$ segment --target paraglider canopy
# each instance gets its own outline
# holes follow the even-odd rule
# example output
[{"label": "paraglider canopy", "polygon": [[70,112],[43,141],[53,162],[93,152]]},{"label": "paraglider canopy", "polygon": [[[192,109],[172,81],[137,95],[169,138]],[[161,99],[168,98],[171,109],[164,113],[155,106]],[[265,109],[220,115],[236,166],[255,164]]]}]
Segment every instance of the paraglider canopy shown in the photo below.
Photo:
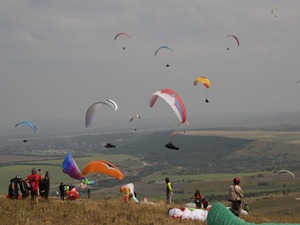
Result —
[{"label": "paraglider canopy", "polygon": [[238,47],[240,44],[240,42],[238,38],[234,35],[227,35],[227,37],[232,37],[236,40]]},{"label": "paraglider canopy", "polygon": [[114,41],[116,41],[116,40],[120,35],[124,35],[130,38],[131,38],[131,35],[129,33],[125,32],[122,32],[118,33],[116,36],[115,34]]},{"label": "paraglider canopy", "polygon": [[175,50],[171,47],[167,45],[164,45],[160,47],[155,51],[155,56],[156,56],[158,52],[162,49],[167,49],[171,51],[173,51]]},{"label": "paraglider canopy", "polygon": [[[125,32],[122,32],[118,33],[116,36],[115,34],[114,41],[116,41],[119,36],[126,36],[130,38],[131,38],[131,35],[129,33]],[[127,48],[123,47],[123,51],[124,50]]]},{"label": "paraglider canopy", "polygon": [[153,92],[155,93],[151,94],[149,102],[150,107],[153,107],[158,97],[160,97],[166,101],[170,106],[173,110],[180,121],[180,123],[187,123],[186,118],[186,110],[183,102],[179,96],[176,92],[170,89],[162,89],[161,91]]},{"label": "paraglider canopy", "polygon": [[16,127],[20,125],[21,124],[22,124],[29,126],[35,133],[37,130],[37,129],[35,125],[31,122],[27,121],[23,121],[18,123],[14,126]]},{"label": "paraglider canopy", "polygon": [[[225,37],[230,37],[234,38],[237,44],[238,47],[240,44],[240,42],[238,38],[234,35],[228,35]],[[226,49],[229,50],[229,48]]]},{"label": "paraglider canopy", "polygon": [[81,180],[85,178],[84,177],[81,173],[78,167],[72,154],[73,153],[68,153],[64,160],[62,164],[62,168],[63,172],[67,174],[72,178],[77,180]]},{"label": "paraglider canopy", "polygon": [[199,83],[197,82],[201,82],[206,88],[210,88],[211,84],[209,79],[208,78],[204,76],[201,76],[197,78],[194,80],[194,86],[195,86]]},{"label": "paraglider canopy", "polygon": [[118,107],[117,103],[112,100],[108,99],[105,99],[105,100],[98,102],[95,103],[91,105],[88,109],[86,113],[85,120],[85,124],[87,129],[91,124],[92,122],[96,112],[99,107],[103,105],[112,108],[115,112],[118,108]]},{"label": "paraglider canopy", "polygon": [[294,179],[295,177],[295,176],[291,171],[287,170],[281,170],[276,173],[286,173],[290,174]]},{"label": "paraglider canopy", "polygon": [[124,176],[123,174],[116,166],[109,162],[104,160],[94,160],[96,161],[92,161],[85,165],[84,169],[82,171],[82,175],[84,176],[90,173],[99,173],[106,174],[110,176],[114,177],[120,180],[122,180]]},{"label": "paraglider canopy", "polygon": [[141,116],[137,114],[135,115],[130,118],[130,122],[132,122],[135,118],[140,119],[141,117]]}]

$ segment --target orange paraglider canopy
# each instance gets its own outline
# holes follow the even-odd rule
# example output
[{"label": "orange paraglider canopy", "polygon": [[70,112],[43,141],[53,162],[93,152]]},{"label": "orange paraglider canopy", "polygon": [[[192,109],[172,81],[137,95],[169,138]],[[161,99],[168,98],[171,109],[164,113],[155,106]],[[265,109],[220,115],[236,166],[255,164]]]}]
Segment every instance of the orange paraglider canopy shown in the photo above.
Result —
[{"label": "orange paraglider canopy", "polygon": [[99,173],[106,174],[110,176],[114,177],[120,180],[122,180],[124,176],[122,172],[114,165],[111,163],[104,160],[94,160],[96,161],[92,161],[85,165],[85,166],[82,171],[82,175],[85,176],[86,174],[93,173]]}]

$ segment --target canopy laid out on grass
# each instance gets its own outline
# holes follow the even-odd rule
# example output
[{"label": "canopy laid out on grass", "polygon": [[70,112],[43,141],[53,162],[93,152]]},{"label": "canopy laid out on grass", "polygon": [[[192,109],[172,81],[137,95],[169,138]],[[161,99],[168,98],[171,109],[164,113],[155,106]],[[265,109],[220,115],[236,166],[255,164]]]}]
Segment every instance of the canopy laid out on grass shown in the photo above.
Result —
[{"label": "canopy laid out on grass", "polygon": [[[254,225],[254,223],[252,223],[246,222],[237,217],[221,203],[219,202],[217,202],[213,204],[208,213],[207,220],[207,224],[210,225]],[[259,225],[296,225],[298,224],[286,223],[262,223]]]}]

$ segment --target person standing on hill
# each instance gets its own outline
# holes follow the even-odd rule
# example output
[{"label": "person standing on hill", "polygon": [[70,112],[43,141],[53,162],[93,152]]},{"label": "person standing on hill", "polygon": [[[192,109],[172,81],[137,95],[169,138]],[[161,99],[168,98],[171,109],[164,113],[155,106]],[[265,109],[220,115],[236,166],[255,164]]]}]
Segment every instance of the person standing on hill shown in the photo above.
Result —
[{"label": "person standing on hill", "polygon": [[233,183],[229,188],[229,197],[228,199],[231,203],[231,209],[233,213],[237,216],[239,216],[241,211],[242,199],[244,197],[244,193],[242,189],[239,184],[240,184],[240,179],[236,177],[236,178],[233,179]]},{"label": "person standing on hill", "polygon": [[38,202],[38,197],[40,196],[39,189],[39,181],[44,177],[41,169],[39,169],[40,175],[36,173],[36,169],[34,167],[31,171],[31,174],[26,177],[26,180],[29,181],[30,185],[30,192],[31,198],[30,203],[33,204],[37,204]]},{"label": "person standing on hill", "polygon": [[167,178],[169,177],[165,178],[165,181],[167,185],[166,190],[167,203],[170,204],[174,203],[173,202],[173,188],[169,178]]},{"label": "person standing on hill", "polygon": [[62,181],[59,186],[60,196],[61,200],[64,200],[65,194],[65,186]]},{"label": "person standing on hill", "polygon": [[90,199],[90,197],[91,193],[89,188],[88,187],[87,192],[88,199]]}]

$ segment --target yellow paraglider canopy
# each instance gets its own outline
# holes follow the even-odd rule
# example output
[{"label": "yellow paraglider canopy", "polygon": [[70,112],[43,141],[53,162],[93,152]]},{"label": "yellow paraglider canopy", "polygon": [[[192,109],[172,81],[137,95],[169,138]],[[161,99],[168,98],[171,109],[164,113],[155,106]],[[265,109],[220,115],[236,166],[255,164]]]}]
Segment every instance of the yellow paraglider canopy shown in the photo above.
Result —
[{"label": "yellow paraglider canopy", "polygon": [[211,84],[209,79],[208,78],[204,76],[201,76],[197,78],[194,80],[194,86],[195,86],[199,83],[197,82],[201,82],[206,88],[210,88]]}]

